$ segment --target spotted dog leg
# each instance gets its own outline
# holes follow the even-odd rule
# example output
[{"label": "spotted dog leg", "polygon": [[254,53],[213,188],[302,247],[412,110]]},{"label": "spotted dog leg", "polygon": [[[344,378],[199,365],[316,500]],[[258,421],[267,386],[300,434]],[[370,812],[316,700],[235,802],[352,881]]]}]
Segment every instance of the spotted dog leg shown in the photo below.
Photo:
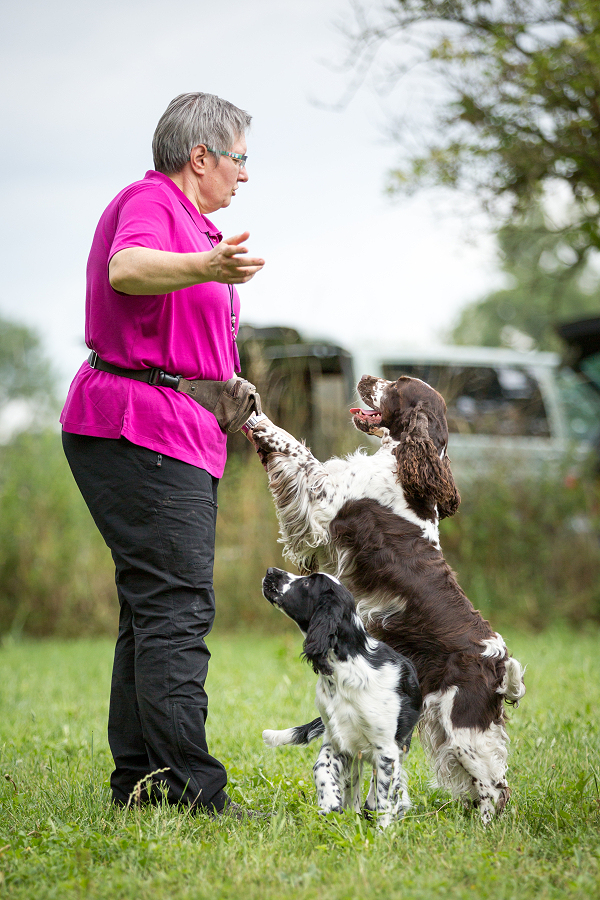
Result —
[{"label": "spotted dog leg", "polygon": [[510,796],[510,790],[505,779],[505,765],[496,766],[496,771],[493,771],[494,766],[487,763],[480,755],[476,755],[470,748],[458,745],[454,749],[455,757],[471,778],[471,787],[470,791],[474,806],[478,808],[482,823],[487,826],[494,817],[502,812]]},{"label": "spotted dog leg", "polygon": [[342,790],[347,772],[348,767],[348,761],[345,757],[337,755],[330,744],[323,743],[316,762],[313,768],[313,774],[317,793],[318,805],[322,814],[343,810]]},{"label": "spotted dog leg", "polygon": [[250,437],[264,465],[269,454],[274,453],[280,453],[292,458],[305,456],[312,458],[310,450],[290,434],[268,420],[261,420],[253,430]]},{"label": "spotted dog leg", "polygon": [[331,538],[328,527],[331,517],[330,507],[335,489],[331,476],[326,467],[313,456],[309,448],[269,421],[261,420],[252,432],[252,439],[262,464],[266,470],[279,522],[281,539],[284,546],[283,555],[294,562],[304,575],[318,569],[316,550],[329,544]]},{"label": "spotted dog leg", "polygon": [[344,808],[351,809],[356,812],[360,813],[361,809],[361,787],[363,767],[362,757],[348,757],[347,763],[345,767],[344,778],[343,804]]},{"label": "spotted dog leg", "polygon": [[[402,817],[410,806],[410,801],[407,790],[406,775],[403,765],[403,755],[396,745],[388,748],[377,758],[374,770],[374,784],[372,783],[374,790],[378,827],[385,828],[394,820]],[[373,799],[370,792],[371,804]]]}]

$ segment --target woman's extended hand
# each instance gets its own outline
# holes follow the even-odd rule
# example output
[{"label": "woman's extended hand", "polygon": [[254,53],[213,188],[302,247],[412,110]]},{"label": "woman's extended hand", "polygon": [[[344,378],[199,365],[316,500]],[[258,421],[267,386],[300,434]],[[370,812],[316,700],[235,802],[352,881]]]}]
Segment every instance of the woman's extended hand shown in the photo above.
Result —
[{"label": "woman's extended hand", "polygon": [[249,281],[264,265],[264,259],[243,257],[249,250],[240,244],[249,237],[249,231],[227,239],[208,251],[189,253],[177,253],[142,247],[131,247],[118,251],[111,259],[109,265],[109,281],[114,290],[131,295],[156,295],[168,293],[195,285],[210,282],[237,284]]},{"label": "woman's extended hand", "polygon": [[229,284],[246,283],[264,266],[264,260],[259,258],[243,258],[241,254],[248,254],[248,249],[244,246],[239,246],[250,236],[247,231],[239,235],[225,239],[207,254],[210,260],[208,265],[211,277],[206,280]]}]

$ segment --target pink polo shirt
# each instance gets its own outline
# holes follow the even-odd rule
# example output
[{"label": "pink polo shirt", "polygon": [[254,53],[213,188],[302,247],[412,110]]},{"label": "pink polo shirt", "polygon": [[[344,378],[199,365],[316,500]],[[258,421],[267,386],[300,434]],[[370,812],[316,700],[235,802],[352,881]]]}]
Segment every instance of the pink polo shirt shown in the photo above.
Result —
[{"label": "pink polo shirt", "polygon": [[[239,370],[239,359],[231,331],[231,296],[239,320],[239,298],[234,288],[214,282],[198,285],[163,295],[145,296],[126,295],[113,290],[108,279],[108,262],[117,251],[131,246],[186,253],[209,250],[223,238],[210,221],[203,216],[168,176],[149,170],[143,179],[123,189],[109,205],[99,221],[88,258],[85,341],[105,361],[126,368],[158,367],[186,378],[226,380]],[[60,418],[64,431],[113,439],[123,436],[134,443],[198,466],[220,479],[226,462],[226,437],[213,415],[185,394],[92,369],[86,360],[73,380]]]}]

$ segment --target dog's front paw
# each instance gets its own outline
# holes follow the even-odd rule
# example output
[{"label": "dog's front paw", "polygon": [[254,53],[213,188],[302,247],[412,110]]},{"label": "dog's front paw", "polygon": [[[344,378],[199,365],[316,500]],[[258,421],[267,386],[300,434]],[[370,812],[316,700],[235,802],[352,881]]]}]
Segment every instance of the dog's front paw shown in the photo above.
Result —
[{"label": "dog's front paw", "polygon": [[268,421],[260,421],[251,433],[251,439],[262,461],[269,453],[281,453],[289,456],[292,448],[296,446],[298,442],[289,434]]},{"label": "dog's front paw", "polygon": [[261,464],[266,467],[267,458],[271,452],[275,449],[273,445],[273,437],[275,433],[275,426],[268,420],[261,420],[255,427],[248,431],[247,436],[255,448],[260,460]]}]

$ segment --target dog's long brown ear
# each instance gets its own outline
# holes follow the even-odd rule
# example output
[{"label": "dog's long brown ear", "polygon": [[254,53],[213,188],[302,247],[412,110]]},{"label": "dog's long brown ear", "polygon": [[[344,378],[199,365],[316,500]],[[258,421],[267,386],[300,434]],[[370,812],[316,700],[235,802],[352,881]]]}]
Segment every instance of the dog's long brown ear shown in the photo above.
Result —
[{"label": "dog's long brown ear", "polygon": [[460,503],[460,496],[455,484],[447,455],[440,459],[437,449],[429,434],[428,419],[423,409],[423,405],[420,401],[412,410],[407,428],[402,434],[398,445],[394,451],[398,465],[397,470],[398,478],[407,496],[424,500],[431,499],[437,504],[439,517],[444,518],[454,515]]}]

